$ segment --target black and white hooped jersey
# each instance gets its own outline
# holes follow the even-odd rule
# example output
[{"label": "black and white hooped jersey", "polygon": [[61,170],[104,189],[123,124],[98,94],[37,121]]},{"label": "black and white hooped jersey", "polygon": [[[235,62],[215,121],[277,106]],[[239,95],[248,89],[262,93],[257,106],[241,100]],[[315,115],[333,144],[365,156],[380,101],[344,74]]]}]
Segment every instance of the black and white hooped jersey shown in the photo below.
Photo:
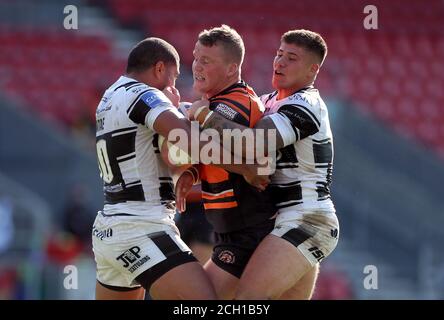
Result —
[{"label": "black and white hooped jersey", "polygon": [[276,170],[271,179],[271,186],[274,191],[272,196],[278,209],[294,207],[300,210],[335,210],[330,197],[330,186],[332,178],[333,160],[334,153],[333,148],[333,140],[327,108],[318,91],[312,87],[307,87],[286,98],[277,101],[277,91],[260,97],[266,107],[265,115],[270,117],[284,140],[284,147],[277,151],[276,160]]},{"label": "black and white hooped jersey", "polygon": [[[176,113],[180,117],[184,117],[172,105],[169,99],[159,90],[122,75],[104,94],[96,110],[96,137],[97,155],[100,172],[103,182],[104,195],[105,199],[104,214],[113,214],[150,215],[157,211],[152,209],[161,206],[170,211],[174,208],[174,197],[172,181],[169,175],[167,166],[162,162],[157,144],[157,135],[153,129],[153,125],[156,119],[162,112],[169,110]],[[160,218],[165,213],[157,210]]]}]

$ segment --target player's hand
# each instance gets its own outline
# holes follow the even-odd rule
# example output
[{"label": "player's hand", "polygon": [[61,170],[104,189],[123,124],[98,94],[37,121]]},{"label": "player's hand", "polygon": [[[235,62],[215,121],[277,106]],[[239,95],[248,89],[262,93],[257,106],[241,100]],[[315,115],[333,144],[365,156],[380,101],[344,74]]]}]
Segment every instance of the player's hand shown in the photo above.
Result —
[{"label": "player's hand", "polygon": [[176,201],[176,207],[179,212],[182,213],[186,210],[186,199],[193,186],[193,177],[191,173],[185,170],[176,183],[175,189]]},{"label": "player's hand", "polygon": [[188,119],[189,119],[189,115],[188,111],[191,107],[192,103],[188,102],[180,102],[178,108],[181,113]]},{"label": "player's hand", "polygon": [[178,90],[175,87],[171,86],[167,86],[163,91],[163,93],[167,96],[174,106],[178,108],[179,106],[180,98],[180,94]]},{"label": "player's hand", "polygon": [[192,121],[195,120],[197,120],[197,116],[200,114],[203,109],[208,108],[209,111],[209,101],[206,99],[202,99],[194,102],[188,110],[189,119]]},{"label": "player's hand", "polygon": [[270,182],[270,179],[268,175],[258,175],[257,169],[258,169],[256,166],[252,165],[247,165],[246,168],[245,172],[243,175],[244,179],[251,185],[255,187],[260,191],[264,191]]}]

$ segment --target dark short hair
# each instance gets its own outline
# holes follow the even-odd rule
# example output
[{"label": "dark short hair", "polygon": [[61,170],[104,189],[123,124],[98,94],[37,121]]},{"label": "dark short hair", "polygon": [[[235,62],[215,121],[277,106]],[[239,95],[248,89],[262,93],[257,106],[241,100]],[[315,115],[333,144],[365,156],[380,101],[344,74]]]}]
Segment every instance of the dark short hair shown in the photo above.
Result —
[{"label": "dark short hair", "polygon": [[244,58],[245,52],[245,48],[244,43],[241,37],[236,30],[227,25],[224,24],[220,27],[216,27],[209,30],[204,30],[198,35],[198,40],[202,45],[211,47],[214,45],[221,44],[224,49],[229,55],[233,60],[241,66]]},{"label": "dark short hair", "polygon": [[168,42],[159,38],[151,37],[143,40],[136,44],[132,49],[128,57],[126,72],[128,73],[145,71],[160,61],[162,61],[166,64],[172,63],[173,64],[179,65],[180,59],[176,49]]},{"label": "dark short hair", "polygon": [[281,40],[282,41],[289,44],[294,44],[304,48],[310,52],[314,53],[319,59],[320,66],[322,64],[327,54],[327,45],[325,41],[320,34],[308,30],[300,29],[298,30],[292,30],[288,31],[282,35]]}]

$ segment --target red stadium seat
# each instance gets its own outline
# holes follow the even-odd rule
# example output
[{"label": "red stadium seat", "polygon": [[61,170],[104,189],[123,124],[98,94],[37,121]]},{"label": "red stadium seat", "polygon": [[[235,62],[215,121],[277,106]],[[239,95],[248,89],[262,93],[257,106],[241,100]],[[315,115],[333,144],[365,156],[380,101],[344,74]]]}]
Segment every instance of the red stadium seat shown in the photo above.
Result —
[{"label": "red stadium seat", "polygon": [[[293,28],[311,28],[323,35],[329,45],[329,54],[317,83],[319,88],[326,93],[351,99],[357,106],[374,115],[403,134],[407,132],[444,153],[444,143],[443,134],[433,135],[432,131],[444,126],[444,109],[439,107],[444,105],[444,37],[442,29],[444,22],[444,6],[440,0],[429,0],[426,6],[421,0],[409,0],[407,6],[403,0],[384,1],[376,0],[371,3],[385,10],[379,10],[379,29],[362,32],[364,14],[363,9],[369,2],[361,0],[351,2],[295,0],[272,1],[258,0],[247,3],[236,0],[198,2],[193,0],[102,0],[118,20],[125,25],[139,25],[147,35],[163,37],[176,46],[181,56],[182,63],[190,67],[193,59],[192,52],[198,33],[203,29],[226,23],[235,27],[244,38],[246,46],[246,54],[243,75],[250,84],[254,85],[259,94],[270,89],[272,62],[282,33]],[[111,53],[111,41],[105,38],[55,31],[14,30],[3,26],[0,30],[0,67],[6,80],[3,87],[9,94],[26,99],[31,105],[36,101],[45,111],[58,109],[49,107],[50,102],[42,101],[41,96],[34,91],[43,90],[44,96],[51,90],[58,90],[62,87],[70,86],[73,92],[84,93],[87,89],[102,85],[103,79],[114,78],[124,69],[124,62],[115,60]],[[34,89],[30,97],[24,93],[28,86]],[[424,122],[419,122],[420,115],[424,115]],[[67,123],[66,116],[58,114]],[[77,100],[74,94],[70,99]]]},{"label": "red stadium seat", "polygon": [[111,49],[107,39],[82,35],[68,36],[63,32],[49,30],[41,31],[15,30],[8,33],[4,31],[0,33],[0,40],[3,40],[0,52],[0,70],[8,75],[8,80],[3,83],[3,88],[10,97],[28,105],[33,112],[38,112],[45,118],[58,119],[66,125],[71,125],[74,121],[77,113],[82,113],[81,109],[90,107],[82,105],[81,98],[86,90],[96,87],[109,76],[117,77],[114,70],[123,69],[123,61],[117,62],[112,56]]}]

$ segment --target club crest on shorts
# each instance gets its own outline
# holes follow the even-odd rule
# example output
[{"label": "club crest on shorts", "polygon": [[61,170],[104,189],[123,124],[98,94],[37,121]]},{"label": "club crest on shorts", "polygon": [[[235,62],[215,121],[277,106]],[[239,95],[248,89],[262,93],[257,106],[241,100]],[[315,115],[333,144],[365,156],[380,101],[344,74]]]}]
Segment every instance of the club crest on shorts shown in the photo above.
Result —
[{"label": "club crest on shorts", "polygon": [[234,253],[228,250],[224,250],[219,253],[218,258],[221,261],[227,264],[233,264],[235,261],[235,257]]}]

